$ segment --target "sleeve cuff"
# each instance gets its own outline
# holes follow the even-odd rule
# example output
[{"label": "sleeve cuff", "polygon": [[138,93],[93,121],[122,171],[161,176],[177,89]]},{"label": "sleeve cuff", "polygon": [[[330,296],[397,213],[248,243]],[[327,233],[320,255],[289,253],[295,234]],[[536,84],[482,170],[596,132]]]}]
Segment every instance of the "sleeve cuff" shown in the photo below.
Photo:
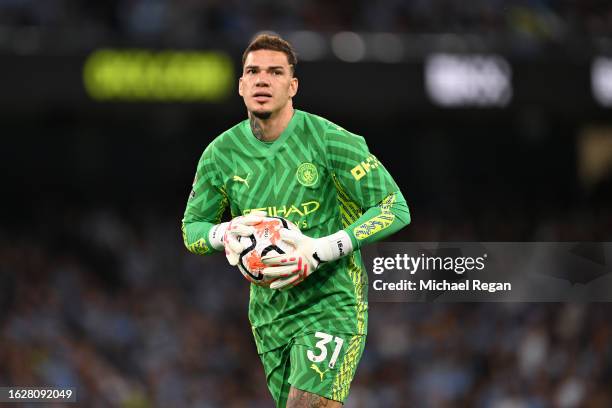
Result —
[{"label": "sleeve cuff", "polygon": [[214,225],[210,230],[208,235],[208,239],[210,244],[215,250],[219,251],[224,249],[223,238],[229,224],[229,222],[225,222],[223,223]]},{"label": "sleeve cuff", "polygon": [[326,237],[328,241],[331,251],[332,261],[348,255],[353,252],[354,248],[352,241],[348,233],[344,229]]}]

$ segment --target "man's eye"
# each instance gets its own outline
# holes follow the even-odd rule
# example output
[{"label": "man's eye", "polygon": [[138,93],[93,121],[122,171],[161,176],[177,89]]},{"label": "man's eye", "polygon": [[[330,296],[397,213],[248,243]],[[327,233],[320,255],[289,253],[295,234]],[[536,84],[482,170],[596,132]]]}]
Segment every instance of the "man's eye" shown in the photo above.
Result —
[{"label": "man's eye", "polygon": [[282,75],[282,71],[273,71],[273,74],[276,76]]}]

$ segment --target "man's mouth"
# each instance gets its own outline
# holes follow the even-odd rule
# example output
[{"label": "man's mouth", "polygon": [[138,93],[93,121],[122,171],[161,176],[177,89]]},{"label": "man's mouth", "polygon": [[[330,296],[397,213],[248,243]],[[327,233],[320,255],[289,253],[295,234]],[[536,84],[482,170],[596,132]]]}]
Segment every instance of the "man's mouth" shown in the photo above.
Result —
[{"label": "man's mouth", "polygon": [[254,99],[258,102],[264,102],[268,100],[272,97],[272,94],[267,92],[257,92],[253,94]]}]

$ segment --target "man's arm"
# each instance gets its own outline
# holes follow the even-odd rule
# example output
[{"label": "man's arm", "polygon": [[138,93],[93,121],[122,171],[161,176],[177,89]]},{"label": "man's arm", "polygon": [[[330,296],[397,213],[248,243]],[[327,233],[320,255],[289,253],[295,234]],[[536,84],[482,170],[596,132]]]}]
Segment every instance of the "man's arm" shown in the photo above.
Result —
[{"label": "man's arm", "polygon": [[210,144],[202,155],[199,161],[191,192],[188,199],[181,227],[184,244],[190,252],[202,255],[209,254],[223,249],[223,237],[228,223],[220,224],[221,218],[228,205],[228,198],[220,179],[217,169],[214,165],[213,153],[214,145]]},{"label": "man's arm", "polygon": [[407,203],[392,176],[374,155],[370,153],[364,138],[353,134],[333,124],[328,130],[326,136],[327,157],[331,168],[341,204],[341,209],[343,218],[344,230],[350,238],[353,250],[357,249],[366,244],[381,240],[396,232],[410,223],[411,219]]}]

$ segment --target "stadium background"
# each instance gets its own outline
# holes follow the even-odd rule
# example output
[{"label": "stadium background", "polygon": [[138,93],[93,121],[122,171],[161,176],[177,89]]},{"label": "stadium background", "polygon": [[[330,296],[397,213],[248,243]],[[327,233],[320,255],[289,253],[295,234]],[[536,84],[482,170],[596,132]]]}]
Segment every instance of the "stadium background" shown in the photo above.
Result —
[{"label": "stadium background", "polygon": [[[396,178],[411,208],[414,223],[391,239],[398,241],[609,241],[612,233],[611,158],[612,4],[602,1],[460,1],[456,0],[341,2],[115,0],[93,4],[74,0],[32,1],[0,0],[0,106],[2,197],[0,240],[0,385],[72,385],[78,388],[79,405],[90,407],[268,407],[272,404],[246,319],[248,284],[218,256],[204,258],[191,255],[182,247],[179,225],[200,151],[218,134],[246,116],[234,83],[217,98],[202,101],[152,100],[160,95],[95,100],[84,85],[84,67],[95,50],[170,52],[215,51],[232,59],[232,79],[238,78],[240,52],[255,32],[273,29],[300,44],[298,108],[321,115],[366,138],[369,146]],[[521,303],[419,304],[371,303],[369,340],[346,407],[612,407],[612,336],[609,304],[525,304]],[[427,84],[427,69],[435,56],[460,57],[445,75],[474,83],[450,107],[434,97]],[[469,56],[492,58],[493,83],[478,80],[489,72],[481,61],[467,68]],[[500,100],[494,80],[502,74]]]}]

